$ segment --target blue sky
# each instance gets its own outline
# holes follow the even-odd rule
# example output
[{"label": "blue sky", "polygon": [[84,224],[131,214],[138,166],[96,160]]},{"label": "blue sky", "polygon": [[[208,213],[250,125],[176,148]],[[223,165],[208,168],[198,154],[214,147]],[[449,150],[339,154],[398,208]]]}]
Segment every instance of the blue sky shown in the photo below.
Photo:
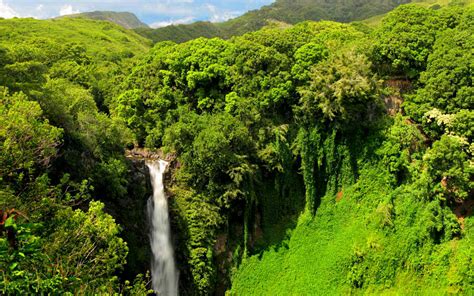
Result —
[{"label": "blue sky", "polygon": [[200,20],[208,20],[214,22],[223,21],[240,15],[249,10],[256,9],[274,2],[274,0],[165,0],[82,0],[68,1],[46,0],[0,0],[0,17],[8,18],[15,17],[33,17],[41,19],[49,18],[61,15],[98,10],[125,11],[133,12],[144,22],[154,27],[158,27],[171,24],[184,23],[188,23]]}]

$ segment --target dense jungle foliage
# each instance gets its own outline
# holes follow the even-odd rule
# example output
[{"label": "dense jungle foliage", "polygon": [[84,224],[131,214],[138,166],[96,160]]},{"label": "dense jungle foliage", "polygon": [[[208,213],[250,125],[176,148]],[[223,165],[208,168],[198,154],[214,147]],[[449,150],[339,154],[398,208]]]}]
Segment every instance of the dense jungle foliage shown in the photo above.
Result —
[{"label": "dense jungle foliage", "polygon": [[147,295],[149,287],[147,237],[143,202],[150,190],[137,180],[135,163],[125,158],[125,148],[144,147],[177,156],[167,183],[177,265],[180,272],[180,295],[226,295],[453,294],[470,295],[474,294],[473,131],[474,7],[458,0],[445,7],[427,7],[413,4],[403,5],[388,13],[374,29],[361,23],[345,24],[329,21],[306,21],[290,26],[273,25],[228,40],[199,38],[185,43],[161,42],[150,48],[151,41],[111,23],[82,19],[62,19],[46,21],[27,19],[0,20],[0,207],[2,220],[0,238],[0,294],[114,294]]}]

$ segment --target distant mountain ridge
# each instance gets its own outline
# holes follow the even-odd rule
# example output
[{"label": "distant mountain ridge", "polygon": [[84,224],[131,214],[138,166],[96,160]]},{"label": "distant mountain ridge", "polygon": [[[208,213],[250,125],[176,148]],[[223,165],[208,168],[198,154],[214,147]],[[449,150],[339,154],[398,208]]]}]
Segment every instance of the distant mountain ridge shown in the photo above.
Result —
[{"label": "distant mountain ridge", "polygon": [[95,11],[91,12],[87,12],[69,15],[60,18],[84,18],[98,20],[110,21],[119,25],[127,29],[149,28],[149,26],[141,21],[135,14],[128,12],[99,11]]},{"label": "distant mountain ridge", "polygon": [[155,43],[163,41],[172,41],[180,43],[201,37],[211,38],[218,37],[225,39],[258,30],[272,23],[293,24],[304,21],[330,20],[340,22],[364,21],[365,24],[378,23],[385,14],[402,4],[415,3],[426,6],[449,5],[453,2],[471,4],[474,0],[276,0],[275,2],[259,9],[250,11],[239,17],[224,22],[214,23],[207,21],[200,21],[189,24],[172,25],[155,29],[151,28],[140,20],[135,14],[128,12],[98,11],[81,13],[64,16],[59,18],[85,18],[89,19],[111,21],[126,29],[130,29]]},{"label": "distant mountain ridge", "polygon": [[292,24],[307,20],[331,20],[341,22],[347,22],[363,20],[378,15],[385,13],[400,5],[412,2],[411,0],[278,0],[272,4],[263,7],[257,10],[250,11],[241,16],[222,23],[198,22],[186,25],[173,25],[156,29],[144,28],[137,28],[136,32],[156,42],[169,40],[177,42],[183,42],[200,37],[215,37],[228,38],[232,36],[244,34],[248,32],[255,31],[267,25],[272,21],[282,22]]}]

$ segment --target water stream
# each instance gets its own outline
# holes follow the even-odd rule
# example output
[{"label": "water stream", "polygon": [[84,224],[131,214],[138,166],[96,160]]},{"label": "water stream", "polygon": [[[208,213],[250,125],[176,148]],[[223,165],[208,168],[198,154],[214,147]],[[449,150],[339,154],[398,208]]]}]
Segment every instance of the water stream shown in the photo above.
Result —
[{"label": "water stream", "polygon": [[167,201],[164,190],[163,177],[165,171],[168,163],[162,160],[146,162],[150,172],[150,176],[153,189],[153,197],[148,200],[147,209],[151,227],[150,240],[151,248],[153,256],[151,264],[152,278],[152,288],[158,295],[169,296],[178,296],[178,272],[175,264],[173,250],[170,237],[170,226]]}]

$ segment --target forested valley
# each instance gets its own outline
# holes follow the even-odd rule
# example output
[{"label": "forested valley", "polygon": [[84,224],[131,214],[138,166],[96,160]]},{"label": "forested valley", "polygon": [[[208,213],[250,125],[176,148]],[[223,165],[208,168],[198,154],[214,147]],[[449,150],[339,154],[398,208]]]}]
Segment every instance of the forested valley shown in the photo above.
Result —
[{"label": "forested valley", "polygon": [[158,189],[150,180],[156,173],[142,158],[160,158],[170,163],[161,177],[168,203],[172,245],[179,278],[177,288],[180,295],[474,295],[474,145],[472,141],[474,130],[474,6],[472,0],[405,3],[410,1],[378,1],[380,7],[357,18],[314,21],[302,16],[269,22],[263,27],[212,38],[155,42],[148,36],[110,22],[79,17],[44,20],[0,18],[0,295],[168,295],[153,290],[147,201]]}]

